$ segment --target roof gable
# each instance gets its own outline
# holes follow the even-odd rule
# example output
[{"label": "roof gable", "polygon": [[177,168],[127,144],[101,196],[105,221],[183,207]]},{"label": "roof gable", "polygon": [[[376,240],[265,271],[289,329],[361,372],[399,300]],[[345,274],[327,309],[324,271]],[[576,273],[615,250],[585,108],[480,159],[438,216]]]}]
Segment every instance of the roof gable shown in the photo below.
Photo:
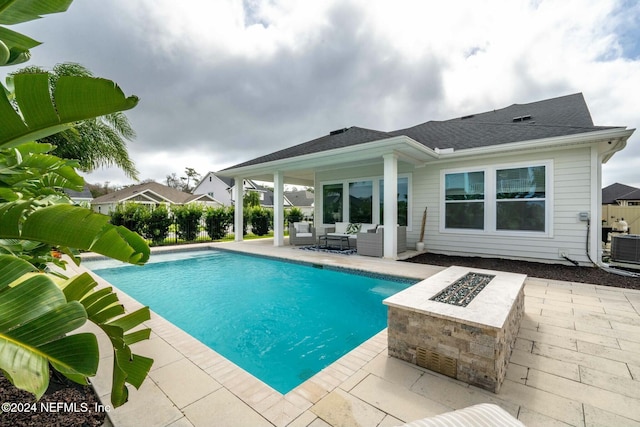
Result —
[{"label": "roof gable", "polygon": [[99,197],[93,200],[92,204],[116,203],[120,203],[136,197],[140,195],[144,195],[151,199],[159,201],[165,201],[176,204],[182,204],[187,202],[193,195],[190,193],[186,193],[164,185],[154,182],[148,182],[142,184],[134,185]]},{"label": "roof gable", "polygon": [[229,188],[233,187],[234,185],[234,179],[232,178],[221,176],[216,175],[214,172],[208,172],[198,183],[194,188],[193,193],[196,193],[201,184],[205,183],[207,181],[211,178],[211,179],[215,179],[221,182],[227,186]]},{"label": "roof gable", "polygon": [[310,207],[314,205],[314,194],[305,190],[300,191],[296,191],[284,192],[285,197],[289,200],[292,206]]}]

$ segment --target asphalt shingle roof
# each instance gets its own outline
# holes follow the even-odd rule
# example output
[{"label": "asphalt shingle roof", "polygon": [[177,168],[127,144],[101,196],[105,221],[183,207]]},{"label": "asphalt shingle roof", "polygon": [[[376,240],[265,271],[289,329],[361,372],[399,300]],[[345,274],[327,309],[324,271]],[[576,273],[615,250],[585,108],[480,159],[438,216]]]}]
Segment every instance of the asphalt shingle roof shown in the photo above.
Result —
[{"label": "asphalt shingle roof", "polygon": [[602,204],[617,204],[616,200],[640,200],[640,189],[638,188],[619,183],[614,183],[602,189]]},{"label": "asphalt shingle roof", "polygon": [[430,121],[408,128],[389,132],[353,127],[345,129],[341,132],[331,134],[238,164],[228,169],[253,165],[376,141],[403,135],[407,136],[432,149],[454,148],[455,150],[493,146],[513,142],[534,140],[596,131],[615,127],[594,126],[586,103],[581,93],[524,104],[514,104],[508,107],[487,112],[469,115],[444,121]]},{"label": "asphalt shingle roof", "polygon": [[116,203],[129,198],[138,194],[142,194],[147,191],[152,191],[173,203],[178,204],[183,204],[204,196],[202,195],[195,195],[190,193],[186,193],[159,183],[153,182],[148,182],[146,183],[130,186],[118,191],[101,196],[93,200],[92,204],[109,203]]},{"label": "asphalt shingle roof", "polygon": [[513,142],[524,141],[575,134],[611,128],[609,127],[594,126],[582,93],[555,98],[526,104],[515,104],[502,109],[465,116],[445,121],[430,121],[413,127],[391,132],[394,135],[406,135],[430,148],[451,148],[458,149],[476,148]]},{"label": "asphalt shingle roof", "polygon": [[326,151],[355,145],[394,137],[390,133],[356,127],[351,127],[341,132],[331,136],[331,134],[300,144],[256,158],[252,160],[233,166],[233,168],[254,165],[271,161],[294,157]]}]

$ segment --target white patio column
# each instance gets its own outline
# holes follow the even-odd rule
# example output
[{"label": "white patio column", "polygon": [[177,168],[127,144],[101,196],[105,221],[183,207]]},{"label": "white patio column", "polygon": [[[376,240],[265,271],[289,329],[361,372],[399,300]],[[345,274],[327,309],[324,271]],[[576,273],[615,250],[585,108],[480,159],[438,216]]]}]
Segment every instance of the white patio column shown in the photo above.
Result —
[{"label": "white patio column", "polygon": [[284,246],[284,179],[283,174],[280,170],[274,173],[274,214],[273,219],[274,241],[274,246]]},{"label": "white patio column", "polygon": [[384,163],[384,197],[383,201],[384,205],[383,223],[384,227],[383,257],[393,259],[397,258],[397,193],[398,171],[397,162],[398,156],[394,153],[383,155]]},{"label": "white patio column", "polygon": [[235,232],[234,241],[243,241],[243,197],[244,193],[243,182],[243,177],[234,177],[236,190],[234,217],[234,228]]}]

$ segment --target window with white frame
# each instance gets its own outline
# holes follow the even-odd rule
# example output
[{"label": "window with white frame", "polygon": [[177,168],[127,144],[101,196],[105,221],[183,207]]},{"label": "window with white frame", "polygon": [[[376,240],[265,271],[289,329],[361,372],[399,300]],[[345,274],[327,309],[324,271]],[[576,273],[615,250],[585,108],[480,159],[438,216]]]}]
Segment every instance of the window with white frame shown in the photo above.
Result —
[{"label": "window with white frame", "polygon": [[476,171],[474,172],[462,172],[445,174],[445,188],[444,192],[445,196],[445,228],[474,229],[484,229],[485,202],[484,186],[485,176],[485,171]]},{"label": "window with white frame", "polygon": [[[321,184],[322,191],[321,210],[323,223],[328,224],[343,221],[366,223],[383,223],[383,207],[384,181],[382,177],[374,177],[372,178],[356,179],[325,183]],[[398,224],[410,226],[411,192],[411,178],[409,174],[398,175],[397,193],[398,197],[398,213],[397,218]]]},{"label": "window with white frame", "polygon": [[502,230],[535,231],[544,232],[546,228],[546,166],[525,167],[496,170],[496,230]]},{"label": "window with white frame", "polygon": [[473,171],[452,171],[443,173],[444,215],[444,229],[468,229],[484,231],[509,232],[536,232],[545,233],[549,231],[548,216],[549,205],[547,184],[549,184],[550,162],[522,166],[495,166]]}]

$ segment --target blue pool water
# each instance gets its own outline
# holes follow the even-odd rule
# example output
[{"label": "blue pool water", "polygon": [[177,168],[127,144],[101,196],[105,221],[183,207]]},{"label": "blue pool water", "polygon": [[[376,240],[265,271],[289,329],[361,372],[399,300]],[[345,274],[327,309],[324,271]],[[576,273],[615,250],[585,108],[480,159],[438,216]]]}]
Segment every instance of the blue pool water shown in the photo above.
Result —
[{"label": "blue pool water", "polygon": [[188,255],[171,255],[172,261],[150,263],[142,267],[128,266],[105,268],[99,263],[83,263],[97,274],[142,303],[283,394],[289,391],[386,327],[386,308],[381,301],[416,282],[404,280],[369,276],[223,251],[210,250]]}]

